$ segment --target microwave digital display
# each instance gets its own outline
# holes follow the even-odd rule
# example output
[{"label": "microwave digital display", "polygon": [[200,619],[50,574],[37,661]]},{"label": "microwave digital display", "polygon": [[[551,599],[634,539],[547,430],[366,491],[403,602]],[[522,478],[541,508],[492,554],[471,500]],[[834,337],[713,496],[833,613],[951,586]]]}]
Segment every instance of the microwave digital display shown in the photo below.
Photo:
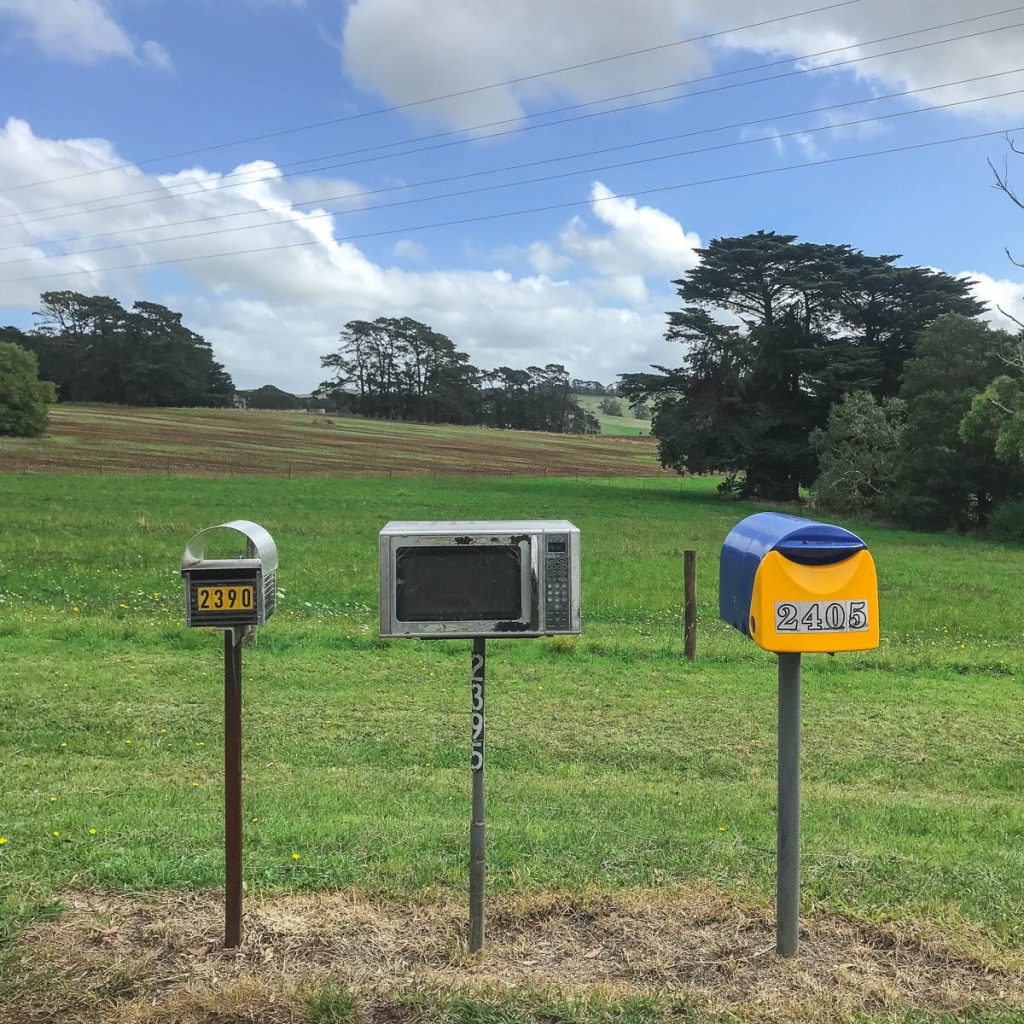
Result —
[{"label": "microwave digital display", "polygon": [[522,553],[519,546],[402,546],[395,552],[397,618],[404,622],[447,622],[485,620],[516,620],[522,616]]}]

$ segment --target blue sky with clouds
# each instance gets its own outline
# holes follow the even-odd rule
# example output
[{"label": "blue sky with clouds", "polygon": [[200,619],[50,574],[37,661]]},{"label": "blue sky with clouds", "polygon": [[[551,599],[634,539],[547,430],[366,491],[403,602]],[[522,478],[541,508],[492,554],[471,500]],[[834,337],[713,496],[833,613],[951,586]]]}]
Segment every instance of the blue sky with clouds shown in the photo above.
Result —
[{"label": "blue sky with clouds", "polygon": [[[670,281],[697,264],[696,249],[712,238],[765,228],[907,257],[907,261],[975,275],[982,298],[1024,315],[1024,284],[1002,249],[1024,233],[1024,216],[992,188],[987,158],[1002,162],[1007,146],[999,135],[862,159],[841,158],[1024,126],[1024,8],[1005,0],[859,0],[833,7],[824,0],[690,0],[565,0],[561,2],[449,0],[0,0],[0,321],[29,326],[41,291],[64,288],[165,302],[208,338],[241,387],[271,382],[304,392],[320,381],[319,361],[348,319],[409,314],[449,334],[481,366],[562,361],[578,376],[603,378],[680,356],[660,338],[674,295]],[[642,48],[642,56],[602,60]]]}]

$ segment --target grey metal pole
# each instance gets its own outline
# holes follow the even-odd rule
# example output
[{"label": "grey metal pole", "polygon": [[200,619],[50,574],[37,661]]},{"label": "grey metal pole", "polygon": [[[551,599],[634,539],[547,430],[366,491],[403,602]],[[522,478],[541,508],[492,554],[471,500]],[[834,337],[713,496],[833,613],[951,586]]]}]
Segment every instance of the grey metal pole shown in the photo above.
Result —
[{"label": "grey metal pole", "polygon": [[778,658],[778,752],[777,851],[776,950],[783,957],[793,957],[797,951],[799,935],[800,853],[800,744],[801,722],[801,655],[797,653],[779,653]]},{"label": "grey metal pole", "polygon": [[473,954],[482,948],[484,940],[485,850],[485,791],[484,787],[485,749],[485,638],[475,638],[473,642],[472,669],[472,747],[471,760],[472,782],[472,809],[470,830],[469,951]]}]

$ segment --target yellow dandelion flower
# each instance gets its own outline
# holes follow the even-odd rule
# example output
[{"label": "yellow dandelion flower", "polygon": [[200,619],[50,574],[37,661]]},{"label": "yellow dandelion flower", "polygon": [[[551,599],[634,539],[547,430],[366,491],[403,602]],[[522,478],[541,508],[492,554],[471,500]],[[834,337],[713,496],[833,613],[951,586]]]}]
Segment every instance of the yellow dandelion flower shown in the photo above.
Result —
[{"label": "yellow dandelion flower", "polygon": [[194,788],[198,788],[200,784],[199,783],[198,781],[193,781],[192,783],[192,787]]},{"label": "yellow dandelion flower", "polygon": [[197,741],[195,745],[198,747],[203,747],[205,746],[205,742],[201,741]]},{"label": "yellow dandelion flower", "polygon": [[127,739],[124,739],[124,743],[127,745],[131,745],[133,741],[129,738],[125,738]]},{"label": "yellow dandelion flower", "polygon": [[296,852],[291,855],[293,861],[297,861],[301,859],[301,855],[300,854]]},{"label": "yellow dandelion flower", "polygon": [[723,833],[727,831],[727,829],[724,825],[719,827],[719,833]]},{"label": "yellow dandelion flower", "polygon": [[120,603],[119,606],[122,609],[127,609],[128,605],[124,603]]},{"label": "yellow dandelion flower", "polygon": [[62,741],[60,744],[61,749],[62,748],[66,748],[68,745],[66,741]]},{"label": "yellow dandelion flower", "polygon": [[51,795],[49,799],[50,803],[56,802],[58,798],[57,797],[56,795]]},{"label": "yellow dandelion flower", "polygon": [[87,831],[90,836],[94,836],[97,835],[97,829],[95,828],[91,828]]},{"label": "yellow dandelion flower", "polygon": [[5,845],[7,844],[8,840],[4,837],[0,836],[0,846]]},{"label": "yellow dandelion flower", "polygon": [[252,817],[251,819],[251,823],[255,823],[258,821],[258,817]]},{"label": "yellow dandelion flower", "polygon": [[58,831],[53,831],[52,835],[55,839],[60,837],[60,832]]},{"label": "yellow dandelion flower", "polygon": [[73,612],[77,613],[80,611],[79,607],[75,606],[73,608]]}]

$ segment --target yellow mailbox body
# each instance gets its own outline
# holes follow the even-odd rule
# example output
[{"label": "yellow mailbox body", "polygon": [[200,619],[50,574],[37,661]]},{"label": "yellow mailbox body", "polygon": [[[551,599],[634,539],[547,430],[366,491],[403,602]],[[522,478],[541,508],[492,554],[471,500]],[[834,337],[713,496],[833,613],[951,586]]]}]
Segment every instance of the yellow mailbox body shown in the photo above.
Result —
[{"label": "yellow mailbox body", "polygon": [[[751,637],[763,648],[773,652],[832,653],[875,649],[879,644],[879,627],[876,572],[871,553],[864,549],[836,564],[808,565],[792,561],[777,551],[769,552],[762,561],[755,577],[751,606]],[[781,630],[776,626],[790,624],[795,618],[798,629],[807,626],[807,631]],[[797,614],[788,616],[780,605],[792,605]],[[859,627],[862,613],[865,628],[849,629],[850,620]],[[824,628],[820,632],[811,629],[819,620]],[[843,626],[839,629],[829,629],[831,615],[831,624]]]},{"label": "yellow mailbox body", "polygon": [[840,527],[777,513],[759,513],[740,522],[725,539],[720,560],[720,616],[763,648],[774,653],[832,653],[875,649],[879,643],[879,618],[877,580],[873,559],[862,539]]}]

